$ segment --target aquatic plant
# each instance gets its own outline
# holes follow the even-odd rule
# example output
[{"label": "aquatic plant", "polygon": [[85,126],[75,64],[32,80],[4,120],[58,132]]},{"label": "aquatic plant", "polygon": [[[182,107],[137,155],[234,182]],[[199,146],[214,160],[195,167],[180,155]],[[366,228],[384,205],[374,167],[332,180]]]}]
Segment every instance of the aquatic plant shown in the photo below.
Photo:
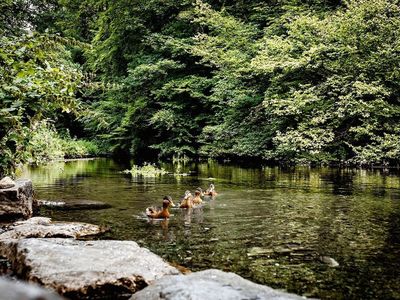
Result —
[{"label": "aquatic plant", "polygon": [[154,164],[148,163],[144,163],[143,166],[133,165],[131,169],[129,170],[125,170],[122,172],[131,174],[133,176],[156,177],[157,176],[163,175],[168,173],[165,169],[156,167],[156,165]]}]

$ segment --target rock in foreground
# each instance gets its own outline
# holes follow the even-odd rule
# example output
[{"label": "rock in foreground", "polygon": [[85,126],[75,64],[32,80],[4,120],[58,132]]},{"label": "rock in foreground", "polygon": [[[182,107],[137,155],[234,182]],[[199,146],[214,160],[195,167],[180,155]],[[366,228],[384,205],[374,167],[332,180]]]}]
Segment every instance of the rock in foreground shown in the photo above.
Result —
[{"label": "rock in foreground", "polygon": [[87,236],[96,235],[105,232],[105,228],[96,225],[77,222],[52,222],[50,218],[42,217],[34,217],[24,221],[19,221],[4,227],[4,231],[0,232],[0,254],[3,247],[8,244],[17,242],[17,240],[27,237],[31,238],[36,237],[58,237],[77,238]]},{"label": "rock in foreground", "polygon": [[48,288],[54,289],[60,294],[72,298],[95,298],[107,295],[108,299],[116,299],[122,296],[126,297],[143,288],[155,280],[167,275],[180,274],[177,270],[168,264],[161,258],[148,250],[131,241],[112,241],[108,240],[86,241],[80,241],[69,239],[53,238],[55,239],[40,238],[38,239],[23,239],[18,242],[13,257],[9,257],[13,264],[16,273],[30,281],[39,282]]},{"label": "rock in foreground", "polygon": [[17,180],[14,186],[4,189],[0,189],[0,220],[6,220],[20,218],[28,218],[32,215],[34,206],[32,182],[29,180]]},{"label": "rock in foreground", "polygon": [[0,189],[6,189],[11,188],[15,186],[15,182],[9,177],[7,176],[0,180]]},{"label": "rock in foreground", "polygon": [[51,292],[40,287],[32,284],[24,283],[24,282],[5,279],[0,277],[0,300],[62,300],[63,298],[53,292]]},{"label": "rock in foreground", "polygon": [[167,276],[157,281],[152,285],[133,295],[130,300],[137,300],[141,299],[152,300],[174,300],[189,299],[193,300],[214,299],[225,300],[248,299],[296,300],[303,299],[302,297],[295,295],[278,291],[266,286],[256,284],[241,277],[233,273],[228,273],[218,270],[212,269],[194,273],[189,275],[171,276]]}]

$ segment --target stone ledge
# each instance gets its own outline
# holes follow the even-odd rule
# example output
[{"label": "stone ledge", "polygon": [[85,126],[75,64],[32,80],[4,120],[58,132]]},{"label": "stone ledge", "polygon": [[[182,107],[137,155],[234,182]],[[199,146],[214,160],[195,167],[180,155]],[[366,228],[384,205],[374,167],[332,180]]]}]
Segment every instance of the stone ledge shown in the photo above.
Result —
[{"label": "stone ledge", "polygon": [[79,241],[71,239],[53,238],[33,238],[20,240],[15,246],[14,250],[8,252],[8,259],[12,262],[13,268],[17,275],[29,281],[39,282],[47,288],[53,289],[60,294],[74,299],[101,298],[105,296],[109,299],[127,297],[166,275],[178,275],[179,271],[167,263],[160,257],[145,248],[140,247],[137,243],[130,241],[99,240],[91,241]]},{"label": "stone ledge", "polygon": [[225,300],[248,299],[294,300],[305,299],[296,295],[275,290],[267,286],[257,284],[243,278],[233,273],[229,273],[214,269],[204,271],[192,273],[188,275],[171,276],[167,276],[157,281],[152,285],[133,295],[129,300],[139,300],[143,299],[150,300],[176,300],[187,299],[196,300],[211,299]]},{"label": "stone ledge", "polygon": [[15,182],[15,186],[5,189],[0,189],[0,220],[4,221],[9,220],[13,220],[19,218],[28,218],[32,216],[33,210],[35,207],[35,203],[33,197],[33,189],[31,180],[25,179],[21,179],[16,181]]},{"label": "stone ledge", "polygon": [[46,238],[53,237],[76,238],[101,234],[105,232],[106,228],[91,224],[78,222],[53,222],[50,218],[44,217],[34,217],[24,221],[18,221],[10,225],[4,226],[0,232],[0,256],[12,244],[17,243],[19,239],[28,238]]}]

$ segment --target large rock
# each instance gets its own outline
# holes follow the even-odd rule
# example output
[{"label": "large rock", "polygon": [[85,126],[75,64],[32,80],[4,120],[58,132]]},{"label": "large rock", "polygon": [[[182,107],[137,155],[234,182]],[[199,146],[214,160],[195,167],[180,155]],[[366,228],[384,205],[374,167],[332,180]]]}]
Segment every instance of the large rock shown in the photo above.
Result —
[{"label": "large rock", "polygon": [[10,266],[9,260],[2,258],[2,256],[9,257],[15,257],[16,245],[20,239],[24,238],[45,237],[58,237],[79,238],[99,234],[105,232],[106,228],[95,225],[85,223],[73,222],[52,222],[50,218],[40,217],[35,217],[24,221],[20,221],[10,225],[3,226],[0,230],[0,274],[12,274],[12,269]]},{"label": "large rock", "polygon": [[152,300],[178,300],[189,299],[193,300],[214,299],[224,300],[249,299],[267,299],[280,300],[289,299],[298,300],[303,298],[299,296],[278,291],[266,286],[256,284],[241,277],[233,273],[228,273],[218,270],[212,269],[194,273],[189,275],[167,276],[157,281],[152,285],[133,295],[130,300],[137,300],[141,299]]},{"label": "large rock", "polygon": [[15,186],[15,182],[9,177],[7,176],[0,180],[0,189],[7,189]]},{"label": "large rock", "polygon": [[91,224],[76,222],[52,222],[50,218],[40,217],[34,217],[25,221],[14,222],[14,224],[3,227],[4,231],[0,232],[0,256],[11,258],[15,257],[16,253],[16,246],[20,239],[26,238],[49,237],[55,237],[78,238],[100,234],[106,231],[106,228]]},{"label": "large rock", "polygon": [[38,200],[38,206],[50,209],[59,210],[71,210],[92,209],[104,209],[109,208],[112,206],[108,204],[103,202],[90,200],[70,200],[66,202],[64,201],[54,201],[42,200]]},{"label": "large rock", "polygon": [[67,297],[76,298],[94,298],[106,295],[111,299],[123,296],[129,296],[133,293],[145,287],[154,281],[166,275],[180,274],[177,270],[168,264],[161,258],[148,250],[131,241],[117,241],[109,240],[81,241],[57,238],[52,239],[44,238],[37,239],[23,239],[18,242],[12,257],[7,257],[11,262],[16,273],[29,281],[39,282],[46,287],[50,288]]},{"label": "large rock", "polygon": [[28,218],[32,215],[34,206],[32,182],[29,180],[18,180],[15,182],[15,186],[5,189],[0,189],[0,220],[7,220],[19,218]]},{"label": "large rock", "polygon": [[0,255],[6,256],[8,251],[13,251],[12,246],[17,243],[19,239],[25,238],[42,237],[42,238],[49,237],[55,237],[78,238],[86,236],[96,235],[105,232],[105,228],[96,225],[77,222],[52,222],[50,218],[42,217],[34,217],[24,221],[18,221],[11,225],[5,226],[3,232],[0,232]]},{"label": "large rock", "polygon": [[19,281],[5,279],[0,277],[0,300],[62,300],[63,298],[53,292],[51,292],[40,287],[35,285],[26,283]]}]

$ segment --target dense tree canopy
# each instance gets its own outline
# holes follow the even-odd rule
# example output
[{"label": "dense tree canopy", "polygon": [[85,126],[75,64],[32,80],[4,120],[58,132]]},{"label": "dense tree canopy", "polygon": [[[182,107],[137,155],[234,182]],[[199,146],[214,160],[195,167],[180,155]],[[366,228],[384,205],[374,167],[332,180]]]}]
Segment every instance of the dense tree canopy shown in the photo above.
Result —
[{"label": "dense tree canopy", "polygon": [[[5,67],[1,72],[1,127],[2,149],[10,140],[10,134],[32,126],[34,120],[53,120],[60,127],[73,127],[79,137],[102,141],[103,149],[118,154],[163,157],[199,157],[260,158],[273,161],[311,163],[398,164],[400,156],[399,96],[400,92],[400,2],[395,0],[364,1],[282,0],[257,1],[143,0],[96,1],[56,0],[49,1],[7,0],[0,8],[2,12],[0,23],[3,33],[0,62]],[[78,118],[74,126],[70,120]],[[74,112],[67,118],[65,112]]]},{"label": "dense tree canopy", "polygon": [[[64,114],[78,115],[84,108],[83,104],[77,96],[80,87],[84,81],[81,67],[73,61],[71,52],[68,48],[84,46],[81,43],[55,34],[33,31],[41,25],[50,8],[54,6],[39,0],[40,7],[33,1],[6,1],[2,6],[3,17],[0,22],[0,66],[0,170],[8,170],[17,164],[28,161],[35,162],[43,162],[51,159],[63,157],[66,148],[72,147],[66,143],[74,144],[74,140],[63,141],[57,134],[55,127]],[[61,128],[65,124],[59,124]]]}]

